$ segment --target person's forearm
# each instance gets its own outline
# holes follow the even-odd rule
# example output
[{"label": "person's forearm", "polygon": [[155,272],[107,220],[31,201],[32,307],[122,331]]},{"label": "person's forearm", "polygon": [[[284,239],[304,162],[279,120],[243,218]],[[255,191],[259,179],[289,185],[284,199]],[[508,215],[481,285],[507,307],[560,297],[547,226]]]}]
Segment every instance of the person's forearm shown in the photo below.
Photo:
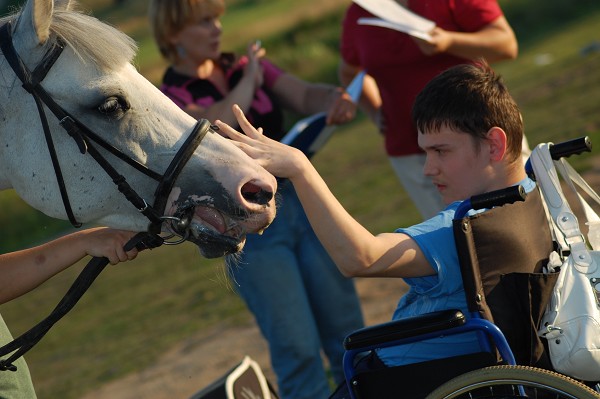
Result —
[{"label": "person's forearm", "polygon": [[513,59],[517,57],[518,53],[518,43],[513,31],[505,17],[501,16],[477,32],[470,33],[454,32],[444,31],[450,36],[449,47],[445,50],[450,54],[469,59],[485,58],[489,63],[506,59]]},{"label": "person's forearm", "polygon": [[281,105],[285,108],[297,113],[304,115],[308,115],[320,112],[327,112],[339,94],[334,85],[319,83],[313,83],[302,80],[290,74],[284,73],[277,79],[272,88],[272,92],[274,93]]},{"label": "person's forearm", "polygon": [[484,58],[491,63],[507,59],[512,59],[516,58],[518,49],[517,50],[516,42],[512,40],[509,34],[504,32],[490,32],[486,31],[475,34],[469,34],[458,32],[449,33],[453,36],[452,44],[448,49],[448,53],[464,58],[471,59]]},{"label": "person's forearm", "polygon": [[189,114],[196,119],[206,119],[212,122],[218,119],[235,126],[237,122],[231,111],[232,104],[238,104],[244,112],[248,112],[254,98],[256,89],[254,83],[250,77],[243,77],[240,81],[231,92],[230,92],[221,100],[213,104],[207,108],[203,108],[193,105],[188,106],[184,110]]},{"label": "person's forearm", "polygon": [[308,83],[302,97],[301,104],[301,108],[299,111],[303,114],[312,114],[320,112],[327,112],[330,107],[341,93],[337,91],[337,87],[329,84],[315,83]]},{"label": "person's forearm", "polygon": [[377,251],[376,238],[353,218],[342,206],[330,190],[325,182],[307,158],[301,169],[303,171],[290,179],[294,186],[313,229],[315,233],[343,275],[348,277],[365,276],[370,274],[369,268],[374,265],[379,256],[373,256]]},{"label": "person's forearm", "polygon": [[86,256],[86,251],[81,234],[76,237],[69,239],[63,237],[48,243],[29,249],[0,255],[0,303],[4,303],[20,296],[32,290],[50,278],[79,260]]},{"label": "person's forearm", "polygon": [[301,174],[295,175],[291,180],[313,229],[318,238],[342,274],[347,277],[384,277],[401,278],[426,276],[436,274],[433,269],[414,241],[407,235],[399,233],[386,233],[374,235],[353,218],[338,201],[313,166],[304,166]]}]

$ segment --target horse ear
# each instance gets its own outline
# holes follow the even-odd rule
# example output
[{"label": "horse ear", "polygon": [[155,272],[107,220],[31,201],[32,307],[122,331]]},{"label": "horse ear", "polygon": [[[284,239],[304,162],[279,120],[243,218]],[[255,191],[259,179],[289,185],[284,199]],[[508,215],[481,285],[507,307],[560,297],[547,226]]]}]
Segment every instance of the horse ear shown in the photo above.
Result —
[{"label": "horse ear", "polygon": [[17,31],[24,33],[26,32],[34,34],[34,37],[29,39],[36,41],[36,44],[42,44],[50,37],[50,27],[52,19],[52,15],[54,4],[53,0],[29,0],[23,8],[17,24]]}]

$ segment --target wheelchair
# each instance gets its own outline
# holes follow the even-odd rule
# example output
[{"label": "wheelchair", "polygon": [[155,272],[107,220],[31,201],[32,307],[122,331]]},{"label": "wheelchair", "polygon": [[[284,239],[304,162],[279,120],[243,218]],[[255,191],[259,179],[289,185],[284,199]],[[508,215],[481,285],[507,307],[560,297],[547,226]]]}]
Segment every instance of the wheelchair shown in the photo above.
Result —
[{"label": "wheelchair", "polygon": [[[600,389],[591,389],[597,383],[580,381],[553,371],[548,355],[546,342],[538,337],[538,328],[558,273],[548,274],[542,270],[555,246],[547,220],[542,198],[537,188],[527,195],[521,185],[469,198],[458,207],[453,225],[463,282],[470,317],[466,317],[460,310],[445,310],[367,327],[349,334],[345,339],[344,372],[351,399],[378,399],[507,398],[560,398],[583,399],[600,398]],[[379,348],[408,344],[429,339],[474,331],[477,333],[483,350],[480,352],[400,366],[362,370],[356,367],[358,358]],[[551,150],[554,159],[591,150],[591,144],[587,137],[554,145]],[[487,209],[472,216],[466,216],[470,209]]]}]

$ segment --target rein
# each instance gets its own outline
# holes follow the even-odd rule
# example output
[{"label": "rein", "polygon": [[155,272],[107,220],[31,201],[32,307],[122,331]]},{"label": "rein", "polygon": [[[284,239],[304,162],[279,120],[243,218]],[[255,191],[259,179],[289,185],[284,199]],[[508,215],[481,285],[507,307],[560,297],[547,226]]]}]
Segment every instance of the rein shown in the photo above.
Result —
[{"label": "rein", "polygon": [[[189,234],[189,228],[179,241],[170,242],[160,236],[162,223],[166,220],[177,223],[181,226],[187,226],[189,221],[169,216],[163,216],[169,195],[181,171],[208,132],[212,131],[210,123],[204,119],[197,122],[163,174],[158,173],[128,156],[98,135],[57,104],[42,86],[41,83],[64,49],[66,43],[58,38],[32,73],[18,55],[12,41],[11,23],[0,26],[0,49],[25,90],[31,94],[35,101],[65,210],[69,220],[73,226],[80,227],[72,209],[44,107],[48,108],[58,118],[60,124],[75,141],[82,155],[89,154],[111,178],[119,190],[150,222],[148,231],[139,233],[126,244],[124,248],[127,252],[135,247],[139,250],[155,248],[164,244],[177,244],[183,242]],[[53,325],[71,310],[109,262],[107,258],[94,257],[85,267],[62,299],[48,317],[14,340],[0,348],[0,357],[12,353],[10,357],[0,360],[0,371],[17,371],[13,363],[16,359],[22,356],[41,340]],[[101,147],[140,172],[158,182],[154,195],[154,202],[151,207],[127,182],[95,147],[94,143]]]}]

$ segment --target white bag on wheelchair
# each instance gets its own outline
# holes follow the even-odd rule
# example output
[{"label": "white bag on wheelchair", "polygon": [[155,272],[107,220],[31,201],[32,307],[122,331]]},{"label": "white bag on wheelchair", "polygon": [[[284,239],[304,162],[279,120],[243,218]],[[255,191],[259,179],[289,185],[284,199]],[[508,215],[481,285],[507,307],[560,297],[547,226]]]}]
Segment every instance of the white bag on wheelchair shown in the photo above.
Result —
[{"label": "white bag on wheelchair", "polygon": [[600,317],[597,298],[597,285],[600,280],[598,269],[600,255],[597,251],[589,252],[584,249],[583,253],[569,255],[563,263],[547,311],[542,319],[542,326],[541,335],[548,340],[550,359],[555,370],[567,375],[587,381],[600,381]]},{"label": "white bag on wheelchair", "polygon": [[[551,218],[550,222],[555,232],[555,238],[567,256],[561,258],[555,251],[550,258],[549,267],[560,267],[559,277],[554,288],[551,300],[543,317],[539,334],[548,340],[549,353],[552,364],[556,371],[586,381],[600,381],[600,252],[588,249],[585,237],[580,230],[578,220],[572,212],[563,194],[555,165],[560,170],[566,182],[574,191],[583,206],[589,225],[593,227],[600,219],[577,192],[572,181],[581,186],[583,180],[564,160],[552,161],[548,144],[540,144],[533,152],[531,160],[536,180],[542,192]],[[599,197],[592,191],[591,195],[596,201]],[[594,246],[599,244],[593,241]]]}]

